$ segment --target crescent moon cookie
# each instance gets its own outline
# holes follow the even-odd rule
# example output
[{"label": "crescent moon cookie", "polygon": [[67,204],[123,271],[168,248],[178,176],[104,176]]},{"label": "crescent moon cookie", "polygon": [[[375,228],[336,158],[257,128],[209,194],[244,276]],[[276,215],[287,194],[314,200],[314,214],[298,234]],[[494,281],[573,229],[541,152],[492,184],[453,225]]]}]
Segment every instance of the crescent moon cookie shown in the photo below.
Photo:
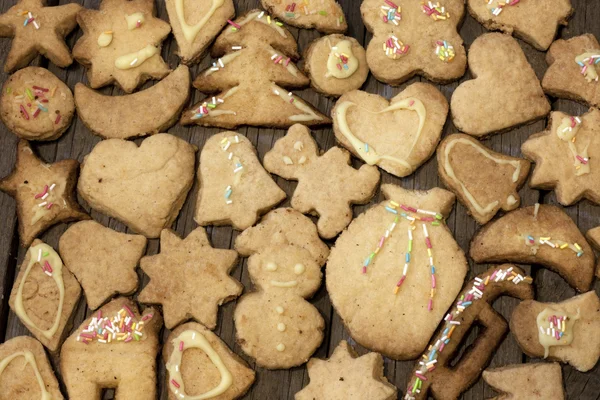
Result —
[{"label": "crescent moon cookie", "polygon": [[125,139],[163,132],[175,124],[188,100],[190,91],[190,75],[189,70],[185,65],[180,65],[164,79],[148,89],[132,94],[120,96],[108,96],[93,90],[81,83],[76,84],[74,92],[78,116],[89,130],[93,133],[105,139]]},{"label": "crescent moon cookie", "polygon": [[[381,185],[381,190],[387,200],[374,206],[355,219],[337,240],[327,262],[327,287],[333,306],[344,322],[352,337],[363,346],[397,360],[413,359],[424,350],[430,337],[462,286],[468,268],[466,258],[444,222],[451,210],[455,197],[451,192],[437,188],[426,191],[411,191],[389,184]],[[401,330],[404,340],[397,340],[397,334]]]},{"label": "crescent moon cookie", "polygon": [[0,97],[0,118],[7,128],[21,138],[28,140],[38,140],[42,141],[58,139],[69,127],[73,118],[75,109],[72,92],[67,85],[46,69],[37,67],[27,67],[10,76],[4,83]]},{"label": "crescent moon cookie", "polygon": [[233,19],[235,12],[233,0],[166,0],[165,2],[170,22],[178,47],[177,53],[184,64],[189,65],[199,62],[204,56],[207,48],[227,23],[227,21]]},{"label": "crescent moon cookie", "polygon": [[39,235],[55,224],[90,218],[77,203],[75,196],[75,188],[79,166],[77,160],[63,160],[50,164],[45,163],[35,155],[27,141],[20,140],[17,147],[16,165],[10,175],[0,180],[0,189],[16,199],[20,241],[22,246],[27,247]]},{"label": "crescent moon cookie", "polygon": [[342,33],[346,31],[348,27],[341,4],[334,0],[261,0],[261,5],[270,13],[283,21],[289,25],[301,28],[314,28],[319,31],[325,33]]},{"label": "crescent moon cookie", "polygon": [[325,95],[338,96],[361,87],[368,77],[369,69],[366,59],[366,54],[364,49],[357,40],[351,37],[336,34],[319,38],[311,43],[305,54],[306,61],[304,68],[311,81],[311,86],[317,91]]},{"label": "crescent moon cookie", "polygon": [[[199,323],[187,323],[178,327],[169,335],[162,352],[167,371],[168,400],[202,400],[207,399],[232,400],[241,397],[248,391],[255,379],[255,372],[249,368],[245,361],[232,352],[226,344],[215,334]],[[188,393],[196,393],[194,396]]]},{"label": "crescent moon cookie", "polygon": [[410,175],[433,154],[441,136],[448,112],[448,102],[442,93],[432,85],[424,83],[413,83],[389,101],[381,96],[361,91],[348,92],[339,98],[332,111],[333,127],[336,139],[353,154],[370,165],[376,165],[391,174],[401,177]]},{"label": "crescent moon cookie", "polygon": [[517,41],[508,35],[497,33],[489,33],[480,36],[474,41],[469,50],[469,69],[474,79],[463,82],[454,90],[451,100],[451,109],[453,122],[460,131],[480,138],[538,120],[546,116],[550,111],[550,105],[541,87],[538,79]]},{"label": "crescent moon cookie", "polygon": [[593,34],[585,34],[567,40],[559,39],[551,45],[546,55],[548,66],[542,81],[542,86],[545,92],[554,97],[565,98],[581,102],[596,107],[600,106],[600,92],[598,88],[599,82],[600,44]]},{"label": "crescent moon cookie", "polygon": [[78,13],[77,20],[83,31],[83,35],[75,44],[73,51],[74,58],[88,68],[87,75],[91,88],[98,88],[115,83],[127,93],[131,93],[139,86],[149,79],[161,79],[169,73],[169,69],[160,54],[162,42],[170,32],[170,25],[155,16],[154,0],[102,0],[99,10],[85,9]]},{"label": "crescent moon cookie", "polygon": [[500,368],[486,369],[482,374],[484,381],[495,390],[503,394],[490,400],[564,400],[565,396],[563,384],[562,370],[558,363],[528,363],[505,366]]},{"label": "crescent moon cookie", "polygon": [[37,340],[26,336],[19,336],[8,340],[0,345],[0,398],[7,399],[32,400],[63,400],[57,380],[42,346]]},{"label": "crescent moon cookie", "polygon": [[463,40],[456,29],[464,17],[464,0],[446,0],[437,4],[418,1],[364,0],[361,5],[361,15],[366,27],[373,36],[367,47],[367,60],[370,70],[378,80],[393,85],[399,85],[414,76],[419,75],[438,83],[447,83],[458,79],[465,74],[467,58]]},{"label": "crescent moon cookie", "polygon": [[66,267],[57,252],[51,247],[36,238],[28,250],[18,272],[9,300],[9,306],[23,324],[51,353],[56,353],[69,330],[66,326],[70,323],[72,315],[79,300],[81,289],[76,279]]},{"label": "crescent moon cookie", "polygon": [[440,177],[446,186],[457,195],[460,202],[468,209],[471,216],[480,224],[486,224],[500,210],[509,211],[518,207],[520,203],[520,198],[517,192],[524,184],[530,169],[530,163],[526,160],[509,156],[492,151],[470,136],[462,134],[453,134],[445,138],[437,149],[438,171]]},{"label": "crescent moon cookie", "polygon": [[594,290],[557,303],[543,303],[532,300],[528,300],[521,303],[514,309],[511,319],[510,328],[522,350],[530,357],[541,357],[570,364],[581,372],[586,372],[594,368],[600,357],[600,300]]},{"label": "crescent moon cookie", "polygon": [[142,313],[138,312],[137,304],[128,298],[117,298],[104,306],[84,321],[65,342],[61,349],[60,360],[60,370],[70,399],[79,399],[100,400],[103,389],[114,389],[120,398],[131,400],[156,400],[156,382],[157,378],[156,361],[160,346],[158,336],[162,326],[162,319],[157,309],[147,307]]},{"label": "crescent moon cookie", "polygon": [[521,146],[521,150],[524,156],[535,162],[535,167],[530,182],[530,186],[537,189],[555,190],[557,199],[559,203],[566,206],[571,205],[584,198],[600,205],[600,156],[600,124],[600,113],[598,109],[592,108],[586,114],[579,116],[571,116],[557,111],[551,112],[546,131],[531,135]]},{"label": "crescent moon cookie", "polygon": [[46,0],[19,0],[5,13],[0,15],[0,37],[13,37],[13,43],[7,56],[4,71],[9,73],[26,66],[39,54],[43,55],[56,65],[63,68],[69,66],[72,62],[70,51],[65,42],[65,37],[77,26],[76,17],[77,13],[83,9],[79,4],[73,3],[50,7],[46,6]]},{"label": "crescent moon cookie", "polygon": [[[568,20],[574,11],[570,0],[532,0],[528,1],[512,0],[468,0],[467,3],[470,14],[486,28],[490,30],[499,30],[509,34],[513,34],[541,51],[547,50],[556,36],[559,26],[568,24]],[[539,18],[532,19],[533,13]]]},{"label": "crescent moon cookie", "polygon": [[563,210],[555,206],[535,204],[537,205],[522,208],[512,211],[484,226],[473,238],[470,245],[470,255],[476,263],[499,262],[513,262],[527,264],[539,264],[558,273],[574,288],[580,292],[588,291],[591,287],[595,272],[594,259],[594,253],[574,222]]},{"label": "crescent moon cookie", "polygon": [[213,65],[199,74],[193,84],[195,88],[210,95],[183,113],[180,121],[182,125],[196,124],[202,126],[232,129],[242,125],[287,128],[296,123],[301,123],[309,126],[329,124],[330,120],[311,105],[292,93],[291,89],[308,86],[310,80],[301,73],[292,60],[299,58],[296,40],[282,24],[263,11],[253,10],[234,20],[229,22],[230,26],[219,35],[211,50],[211,56],[216,59]]}]

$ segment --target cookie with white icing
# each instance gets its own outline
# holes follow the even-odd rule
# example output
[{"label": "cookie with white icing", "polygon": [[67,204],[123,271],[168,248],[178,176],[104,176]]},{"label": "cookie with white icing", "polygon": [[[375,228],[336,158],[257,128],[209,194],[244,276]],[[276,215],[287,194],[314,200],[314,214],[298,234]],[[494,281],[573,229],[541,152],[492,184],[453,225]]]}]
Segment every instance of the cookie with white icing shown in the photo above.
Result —
[{"label": "cookie with white icing", "polygon": [[334,34],[319,38],[311,43],[305,54],[306,61],[304,68],[311,81],[311,86],[317,91],[326,95],[339,96],[349,91],[359,89],[367,79],[369,71],[367,63],[365,50],[357,40],[351,37],[338,34]]},{"label": "cookie with white icing", "polygon": [[518,207],[520,203],[520,198],[517,192],[524,184],[530,170],[530,163],[526,160],[505,155],[491,150],[472,137],[462,134],[453,134],[443,140],[437,150],[438,172],[446,187],[455,193],[460,201],[478,223],[483,225],[493,218],[499,210],[509,211]]}]

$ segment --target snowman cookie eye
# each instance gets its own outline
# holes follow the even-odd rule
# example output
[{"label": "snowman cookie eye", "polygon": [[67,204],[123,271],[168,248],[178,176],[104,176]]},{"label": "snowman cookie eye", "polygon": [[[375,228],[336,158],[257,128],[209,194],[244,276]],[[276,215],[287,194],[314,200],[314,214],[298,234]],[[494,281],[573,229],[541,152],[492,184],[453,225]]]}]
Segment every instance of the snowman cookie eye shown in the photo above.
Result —
[{"label": "snowman cookie eye", "polygon": [[276,263],[272,262],[267,262],[265,265],[265,269],[268,271],[276,271],[277,269],[278,268]]},{"label": "snowman cookie eye", "polygon": [[294,267],[294,272],[296,275],[300,275],[304,273],[306,269],[303,263],[297,263]]}]

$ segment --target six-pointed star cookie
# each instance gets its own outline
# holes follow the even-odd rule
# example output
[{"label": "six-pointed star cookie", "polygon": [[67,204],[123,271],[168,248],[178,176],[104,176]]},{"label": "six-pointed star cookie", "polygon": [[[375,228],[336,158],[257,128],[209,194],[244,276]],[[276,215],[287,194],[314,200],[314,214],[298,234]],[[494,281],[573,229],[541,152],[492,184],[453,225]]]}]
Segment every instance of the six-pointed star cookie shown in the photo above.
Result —
[{"label": "six-pointed star cookie", "polygon": [[557,111],[551,113],[546,131],[532,135],[522,146],[521,150],[524,155],[536,163],[529,186],[539,189],[555,190],[558,201],[563,205],[570,205],[584,198],[598,204],[600,199],[600,111],[593,108],[587,113],[579,117],[574,117]]},{"label": "six-pointed star cookie", "polygon": [[383,374],[383,359],[379,353],[369,353],[359,357],[346,341],[341,341],[329,360],[313,358],[309,361],[307,367],[310,380],[309,385],[295,395],[295,400],[334,399],[352,399],[387,400],[397,399],[397,389],[389,383]]},{"label": "six-pointed star cookie", "polygon": [[74,3],[53,7],[46,7],[46,0],[20,0],[4,14],[0,15],[0,37],[14,37],[12,47],[6,59],[5,72],[10,72],[28,65],[38,54],[42,54],[59,67],[66,67],[72,63],[72,58],[69,50],[64,41],[64,37],[76,27],[76,14],[83,8],[79,5]]},{"label": "six-pointed star cookie", "polygon": [[170,32],[170,25],[158,18],[154,17],[154,0],[103,0],[99,10],[83,10],[76,17],[84,33],[73,48],[73,55],[77,61],[89,67],[88,78],[92,89],[115,83],[128,93],[149,79],[161,79],[170,71],[160,54],[161,43]]},{"label": "six-pointed star cookie", "polygon": [[90,218],[80,207],[74,196],[79,164],[76,160],[67,159],[51,164],[47,164],[35,156],[27,141],[21,140],[18,145],[16,165],[12,173],[0,181],[0,189],[15,198],[17,205],[17,213],[19,221],[19,232],[22,246],[27,247],[41,233],[54,224]]},{"label": "six-pointed star cookie", "polygon": [[168,229],[163,230],[161,234],[161,249],[159,254],[142,258],[140,266],[151,280],[139,295],[138,300],[143,303],[162,304],[165,326],[170,329],[191,318],[213,330],[216,325],[218,306],[239,296],[243,288],[239,282],[231,278],[229,274],[237,259],[237,252],[233,250],[217,249],[211,247],[205,230],[199,226],[184,239],[180,238],[176,233]]}]

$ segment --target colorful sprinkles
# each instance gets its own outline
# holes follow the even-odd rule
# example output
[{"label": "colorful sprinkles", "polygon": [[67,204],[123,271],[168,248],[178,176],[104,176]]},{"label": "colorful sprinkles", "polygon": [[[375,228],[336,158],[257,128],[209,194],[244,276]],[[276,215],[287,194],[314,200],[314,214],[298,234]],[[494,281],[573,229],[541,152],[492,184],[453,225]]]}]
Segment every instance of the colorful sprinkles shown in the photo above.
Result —
[{"label": "colorful sprinkles", "polygon": [[428,348],[419,362],[419,366],[413,378],[414,382],[410,385],[406,394],[403,400],[416,400],[415,394],[420,394],[423,381],[427,381],[427,373],[433,371],[436,367],[437,360],[440,353],[442,353],[445,347],[451,340],[452,335],[457,326],[461,322],[457,320],[461,313],[474,303],[483,297],[483,293],[489,284],[504,281],[512,281],[515,285],[524,282],[530,285],[533,281],[531,277],[522,275],[514,271],[512,266],[505,270],[501,269],[494,270],[491,274],[483,278],[475,277],[472,288],[468,291],[466,295],[461,295],[454,308],[445,316],[441,338]]},{"label": "colorful sprinkles", "polygon": [[78,334],[77,341],[87,344],[95,341],[104,344],[108,344],[112,342],[124,342],[139,341],[143,336],[144,324],[154,316],[151,314],[146,314],[138,321],[132,311],[128,306],[124,305],[122,309],[112,318],[107,317],[103,317],[102,312],[98,311],[97,315],[93,317],[88,326]]},{"label": "colorful sprinkles", "polygon": [[399,21],[401,21],[402,17],[401,12],[401,8],[391,1],[389,0],[384,0],[384,4],[381,7],[382,18],[385,23],[392,23],[397,26]]},{"label": "colorful sprinkles", "polygon": [[553,315],[549,316],[547,320],[550,325],[545,329],[541,326],[538,327],[542,335],[544,335],[552,337],[558,341],[560,341],[566,331],[566,321],[570,318],[567,316],[561,316]]},{"label": "colorful sprinkles", "polygon": [[271,60],[275,63],[274,64],[284,65],[283,66],[287,67],[291,61],[291,58],[289,57],[284,57],[284,56],[277,53],[276,53],[271,56]]},{"label": "colorful sprinkles", "polygon": [[220,98],[212,97],[212,101],[204,101],[197,109],[193,110],[194,114],[191,118],[192,120],[196,120],[210,114],[210,109],[215,109],[219,104],[223,104],[224,100]]},{"label": "colorful sprinkles", "polygon": [[[229,138],[226,137],[221,140],[221,148],[224,152],[228,153],[228,160],[232,160],[236,159],[233,166],[233,171],[234,175],[240,173],[244,168],[239,160],[230,149],[231,145],[239,143],[239,136],[235,134],[233,143]],[[229,205],[233,203],[231,196],[233,192],[233,189],[231,185],[229,185],[225,188],[224,195],[224,200],[227,205]]]},{"label": "colorful sprinkles", "polygon": [[422,10],[426,15],[431,17],[435,21],[445,20],[450,18],[450,14],[446,11],[445,7],[438,2],[434,4],[431,0],[427,2],[422,2]]},{"label": "colorful sprinkles", "polygon": [[33,16],[31,12],[27,11],[21,11],[17,14],[25,17],[25,19],[23,25],[25,27],[31,24],[35,27],[36,31],[40,29],[40,24],[36,21],[35,16]]},{"label": "colorful sprinkles", "polygon": [[43,252],[43,251],[40,247],[37,259],[37,263],[40,264],[41,267],[44,273],[49,276],[52,276],[53,272],[53,269],[51,265],[47,260],[42,260],[50,254],[47,252]]},{"label": "colorful sprinkles", "polygon": [[[302,16],[317,15],[325,16],[329,15],[328,11],[324,9],[311,7],[310,1],[308,0],[297,1],[293,1],[287,4],[285,8],[285,18],[295,19]],[[339,27],[344,21],[343,14],[338,18],[336,18],[336,23]]]},{"label": "colorful sprinkles", "polygon": [[6,89],[6,94],[14,94],[14,102],[19,104],[19,111],[22,118],[26,120],[37,119],[41,112],[48,113],[48,116],[56,126],[59,123],[62,117],[59,110],[55,110],[54,113],[50,113],[48,105],[50,101],[54,96],[57,87],[50,89],[34,85],[31,87],[24,87],[22,94],[11,88]]},{"label": "colorful sprinkles", "polygon": [[438,58],[442,61],[446,63],[452,62],[455,57],[455,51],[453,46],[444,40],[445,41],[436,41],[436,46],[435,53]]},{"label": "colorful sprinkles", "polygon": [[52,192],[56,186],[54,183],[49,186],[50,185],[45,185],[43,191],[39,193],[34,195],[35,200],[42,200],[40,201],[42,202],[38,203],[38,207],[44,207],[49,210],[51,209],[54,204],[48,199]]},{"label": "colorful sprinkles", "polygon": [[519,0],[484,0],[487,4],[490,11],[493,15],[498,16],[503,11],[504,7],[508,6],[512,6],[517,4],[521,1]]},{"label": "colorful sprinkles", "polygon": [[596,54],[589,57],[587,57],[580,61],[576,59],[576,63],[581,67],[580,73],[585,77],[588,82],[594,81],[598,81],[598,74],[589,73],[591,68],[595,68],[595,65],[600,63],[600,54]]},{"label": "colorful sprinkles", "polygon": [[336,62],[336,67],[340,70],[348,70],[348,65],[349,58],[347,54],[337,52],[337,48],[338,47],[334,46],[331,48],[334,52],[334,55],[338,60],[337,64]]},{"label": "colorful sprinkles", "polygon": [[398,39],[395,35],[391,35],[383,44],[383,51],[385,52],[386,56],[390,58],[395,59],[408,53],[410,46],[405,44]]},{"label": "colorful sprinkles", "polygon": [[563,240],[553,239],[549,236],[543,237],[535,237],[531,235],[527,235],[524,237],[526,245],[531,247],[545,245],[550,247],[554,249],[561,249],[559,250],[569,249],[573,251],[577,256],[577,257],[581,257],[584,253],[582,247],[577,243],[570,243],[562,241]]}]

